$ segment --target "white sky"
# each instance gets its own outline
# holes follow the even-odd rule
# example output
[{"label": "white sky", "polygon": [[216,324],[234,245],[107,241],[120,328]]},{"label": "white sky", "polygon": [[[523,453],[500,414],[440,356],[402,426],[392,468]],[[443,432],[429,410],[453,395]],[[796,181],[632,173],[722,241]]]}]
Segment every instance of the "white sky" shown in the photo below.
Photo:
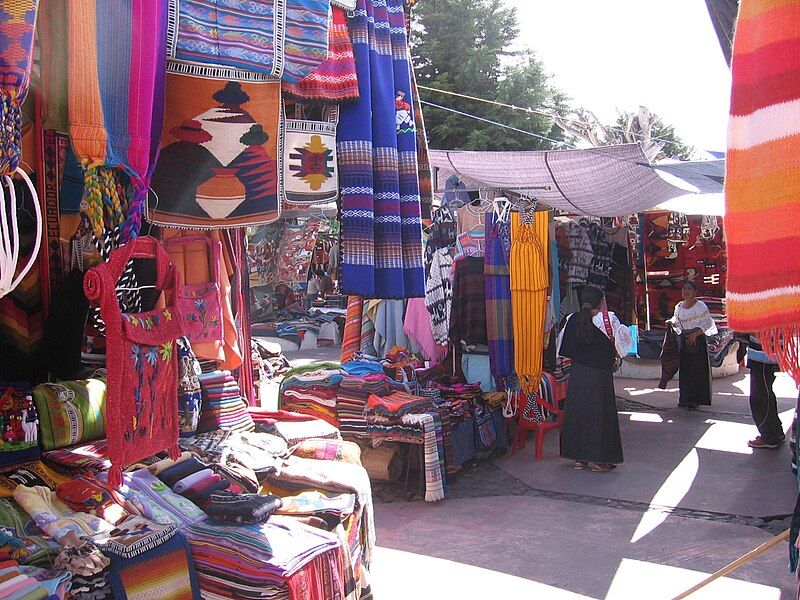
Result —
[{"label": "white sky", "polygon": [[518,7],[522,44],[534,50],[553,77],[553,83],[573,98],[573,104],[592,110],[603,122],[613,122],[617,110],[636,111],[640,105],[646,106],[676,128],[678,135],[699,150],[725,150],[726,132],[730,90],[730,73],[724,59],[703,0],[505,0],[506,4]]}]

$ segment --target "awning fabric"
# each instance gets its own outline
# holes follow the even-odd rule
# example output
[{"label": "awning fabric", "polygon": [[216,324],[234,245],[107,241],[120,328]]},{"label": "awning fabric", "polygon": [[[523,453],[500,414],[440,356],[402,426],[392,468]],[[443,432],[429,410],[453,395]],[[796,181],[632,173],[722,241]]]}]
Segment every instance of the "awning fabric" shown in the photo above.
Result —
[{"label": "awning fabric", "polygon": [[525,192],[551,207],[577,214],[600,217],[623,216],[644,211],[688,192],[665,181],[648,163],[640,144],[625,144],[605,147],[571,150],[510,152],[453,151],[430,150],[430,161],[436,173],[437,189],[443,189],[447,178],[455,174],[469,187],[499,188]]},{"label": "awning fabric", "polygon": [[694,161],[667,163],[659,163],[652,165],[654,169],[668,173],[683,180],[697,188],[700,194],[715,194],[723,192],[725,173],[725,159],[720,160]]}]

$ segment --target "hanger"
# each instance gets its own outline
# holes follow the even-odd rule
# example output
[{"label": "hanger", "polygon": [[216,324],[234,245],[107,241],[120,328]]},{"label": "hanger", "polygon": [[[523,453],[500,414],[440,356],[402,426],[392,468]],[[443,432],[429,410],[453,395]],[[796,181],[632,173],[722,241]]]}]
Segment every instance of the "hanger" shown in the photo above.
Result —
[{"label": "hanger", "polygon": [[508,218],[511,211],[512,205],[511,201],[504,196],[498,196],[492,202],[492,208],[496,218],[496,221],[505,223],[508,222]]}]

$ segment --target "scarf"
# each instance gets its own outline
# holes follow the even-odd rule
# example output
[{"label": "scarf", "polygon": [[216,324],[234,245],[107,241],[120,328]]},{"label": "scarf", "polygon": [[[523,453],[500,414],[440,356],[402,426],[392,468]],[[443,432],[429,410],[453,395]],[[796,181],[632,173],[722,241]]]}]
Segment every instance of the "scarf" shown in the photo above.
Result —
[{"label": "scarf", "polygon": [[0,16],[0,40],[3,50],[0,54],[0,138],[0,175],[10,175],[16,171],[20,163],[22,150],[22,105],[28,93],[33,55],[34,33],[38,4],[38,0],[17,0],[4,3]]},{"label": "scarf", "polygon": [[347,293],[370,298],[397,298],[420,297],[424,295],[424,279],[419,186],[417,169],[416,134],[413,112],[406,32],[404,25],[403,0],[359,0],[350,24],[360,93],[359,101],[342,106],[337,138],[340,174],[342,238],[342,288]]},{"label": "scarf", "polygon": [[426,485],[425,500],[429,502],[434,502],[445,499],[445,495],[439,451],[439,444],[437,440],[437,433],[433,414],[423,413],[425,414],[412,414],[404,415],[401,420],[405,424],[422,427],[424,434],[425,478]]},{"label": "scarf", "polygon": [[[104,230],[112,231],[122,244],[138,235],[149,183],[158,152],[163,117],[167,24],[167,8],[165,3],[146,0],[104,0],[100,1],[68,0],[67,11],[69,22],[68,72],[70,132],[74,149],[85,170],[85,195],[95,238],[102,239]],[[130,193],[123,189],[118,167],[129,175],[132,189]]]},{"label": "scarf", "polygon": [[767,353],[778,359],[781,369],[800,382],[800,298],[796,284],[800,275],[800,248],[797,243],[796,215],[799,207],[800,175],[797,149],[800,145],[800,118],[797,111],[800,103],[796,82],[800,73],[800,30],[797,25],[800,19],[800,0],[769,2],[763,0],[742,0],[733,48],[731,111],[729,127],[726,182],[726,228],[729,270],[727,284],[729,326],[738,331],[757,332]]}]

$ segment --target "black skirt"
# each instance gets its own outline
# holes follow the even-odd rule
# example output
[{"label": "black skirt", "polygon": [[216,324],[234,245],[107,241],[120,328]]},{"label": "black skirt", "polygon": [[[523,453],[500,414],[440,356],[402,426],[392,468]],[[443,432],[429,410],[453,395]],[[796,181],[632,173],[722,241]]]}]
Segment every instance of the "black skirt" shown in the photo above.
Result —
[{"label": "black skirt", "polygon": [[680,361],[679,382],[680,394],[679,405],[684,405],[711,406],[712,381],[711,366],[708,351],[707,340],[705,334],[699,337],[695,346],[690,348],[685,340],[685,334],[681,334],[680,339]]},{"label": "black skirt", "polygon": [[597,369],[574,363],[571,368],[568,390],[564,410],[564,417],[560,441],[560,451],[561,457],[577,461],[618,464],[623,462],[623,453],[616,405],[614,384],[612,371],[608,369]]}]

